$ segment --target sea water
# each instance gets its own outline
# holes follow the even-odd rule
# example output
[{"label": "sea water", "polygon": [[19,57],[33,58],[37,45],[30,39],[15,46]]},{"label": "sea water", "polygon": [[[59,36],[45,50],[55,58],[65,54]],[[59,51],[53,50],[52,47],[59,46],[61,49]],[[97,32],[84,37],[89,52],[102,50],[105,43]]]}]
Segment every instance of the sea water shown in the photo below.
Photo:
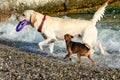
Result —
[{"label": "sea water", "polygon": [[[97,62],[95,63],[101,65],[105,65],[109,67],[120,68],[120,20],[119,22],[120,18],[119,15],[107,15],[99,22],[98,22],[96,26],[98,31],[98,39],[102,44],[104,48],[108,54],[109,55],[105,55],[101,56],[96,54],[93,54],[93,59]],[[25,26],[24,29],[19,32],[15,32],[17,31],[15,30],[18,23],[18,22],[15,17],[16,16],[10,16],[12,17],[8,20],[4,22],[0,22],[0,39],[6,39],[15,41],[26,42],[30,42],[28,43],[32,45],[30,46],[21,46],[24,47],[26,49],[35,51],[39,49],[38,48],[36,49],[37,48],[32,46],[35,46],[31,44],[36,43],[38,43],[44,40],[40,33],[36,30],[30,25]],[[65,42],[61,42],[59,43],[55,43],[55,49],[57,53],[58,54],[56,54],[52,56],[58,57],[62,57],[66,55],[67,53],[66,49],[65,48]],[[71,14],[67,15],[60,16],[58,17],[64,18],[68,18],[85,19],[91,19],[92,15],[86,14]],[[77,61],[77,57],[75,56],[73,56],[73,61]],[[100,53],[96,48],[96,52],[94,53]],[[78,41],[81,39],[76,39],[74,40]]]}]

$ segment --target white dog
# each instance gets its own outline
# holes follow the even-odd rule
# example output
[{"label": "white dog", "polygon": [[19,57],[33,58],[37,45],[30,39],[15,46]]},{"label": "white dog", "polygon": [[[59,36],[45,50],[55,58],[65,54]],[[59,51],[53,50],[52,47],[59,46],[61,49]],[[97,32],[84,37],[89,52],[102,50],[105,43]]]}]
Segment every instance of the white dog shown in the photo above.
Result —
[{"label": "white dog", "polygon": [[107,2],[101,6],[94,15],[92,19],[90,20],[85,20],[69,19],[65,19],[54,17],[47,16],[39,13],[32,10],[28,10],[24,11],[25,12],[21,15],[17,17],[19,21],[21,21],[28,20],[30,24],[40,32],[41,32],[41,33],[45,40],[39,43],[39,46],[42,51],[43,49],[43,45],[50,44],[50,53],[53,53],[54,45],[54,43],[55,41],[64,40],[64,36],[66,33],[70,34],[74,36],[80,37],[81,35],[82,39],[82,42],[87,44],[91,47],[90,48],[91,53],[94,53],[93,47],[96,46],[100,49],[101,53],[104,54],[104,50],[100,42],[97,41],[97,30],[95,26],[97,21],[99,21],[104,14],[105,8],[107,6],[108,2]]}]

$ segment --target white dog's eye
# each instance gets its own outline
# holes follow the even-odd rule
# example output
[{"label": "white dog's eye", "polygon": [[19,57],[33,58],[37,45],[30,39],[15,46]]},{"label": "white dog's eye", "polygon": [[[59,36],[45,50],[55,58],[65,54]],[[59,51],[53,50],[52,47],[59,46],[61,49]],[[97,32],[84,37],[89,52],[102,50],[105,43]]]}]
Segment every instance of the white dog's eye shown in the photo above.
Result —
[{"label": "white dog's eye", "polygon": [[24,16],[25,16],[25,14],[21,14]]}]

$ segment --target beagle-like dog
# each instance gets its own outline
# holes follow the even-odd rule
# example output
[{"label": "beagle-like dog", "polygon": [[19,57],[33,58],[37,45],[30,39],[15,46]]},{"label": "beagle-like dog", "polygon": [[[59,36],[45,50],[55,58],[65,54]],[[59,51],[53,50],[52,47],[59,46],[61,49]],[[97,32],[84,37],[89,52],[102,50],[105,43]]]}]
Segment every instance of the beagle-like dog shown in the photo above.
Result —
[{"label": "beagle-like dog", "polygon": [[68,53],[65,57],[65,59],[68,58],[71,60],[71,55],[75,53],[77,53],[77,56],[79,60],[78,63],[81,63],[81,56],[85,56],[89,58],[94,65],[94,61],[91,59],[89,49],[90,51],[90,47],[86,44],[83,44],[78,42],[74,42],[70,40],[74,37],[73,36],[69,34],[65,34],[64,37],[66,44],[66,46]]},{"label": "beagle-like dog", "polygon": [[22,22],[22,21],[27,20],[34,28],[40,32],[41,32],[41,33],[45,40],[41,42],[39,42],[39,46],[42,51],[43,49],[43,45],[49,44],[50,46],[50,53],[53,53],[54,47],[54,43],[55,41],[64,40],[64,36],[66,33],[70,34],[74,36],[79,35],[82,37],[82,42],[85,43],[90,46],[90,49],[91,53],[94,53],[93,47],[96,46],[100,49],[101,53],[104,54],[104,50],[101,44],[97,39],[97,31],[96,26],[95,26],[98,21],[100,20],[103,15],[108,2],[107,2],[101,6],[96,12],[91,20],[86,20],[70,19],[65,19],[54,17],[49,17],[51,16],[41,14],[33,10],[28,10],[24,11],[22,15],[18,16],[17,17],[18,20]]}]

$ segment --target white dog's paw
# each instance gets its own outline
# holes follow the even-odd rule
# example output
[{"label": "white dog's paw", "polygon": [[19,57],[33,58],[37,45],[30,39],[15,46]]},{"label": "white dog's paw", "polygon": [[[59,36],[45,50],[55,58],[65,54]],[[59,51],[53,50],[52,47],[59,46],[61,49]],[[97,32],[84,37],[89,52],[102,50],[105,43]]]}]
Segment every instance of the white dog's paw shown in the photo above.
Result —
[{"label": "white dog's paw", "polygon": [[39,45],[40,50],[44,51],[42,50],[44,50],[42,45],[39,44],[38,47]]},{"label": "white dog's paw", "polygon": [[53,49],[50,49],[50,53],[53,54]]},{"label": "white dog's paw", "polygon": [[90,49],[90,53],[93,54],[94,54],[95,50],[94,52],[94,49]]},{"label": "white dog's paw", "polygon": [[103,50],[105,51],[100,54],[102,55],[109,56],[110,55],[107,51]]}]

